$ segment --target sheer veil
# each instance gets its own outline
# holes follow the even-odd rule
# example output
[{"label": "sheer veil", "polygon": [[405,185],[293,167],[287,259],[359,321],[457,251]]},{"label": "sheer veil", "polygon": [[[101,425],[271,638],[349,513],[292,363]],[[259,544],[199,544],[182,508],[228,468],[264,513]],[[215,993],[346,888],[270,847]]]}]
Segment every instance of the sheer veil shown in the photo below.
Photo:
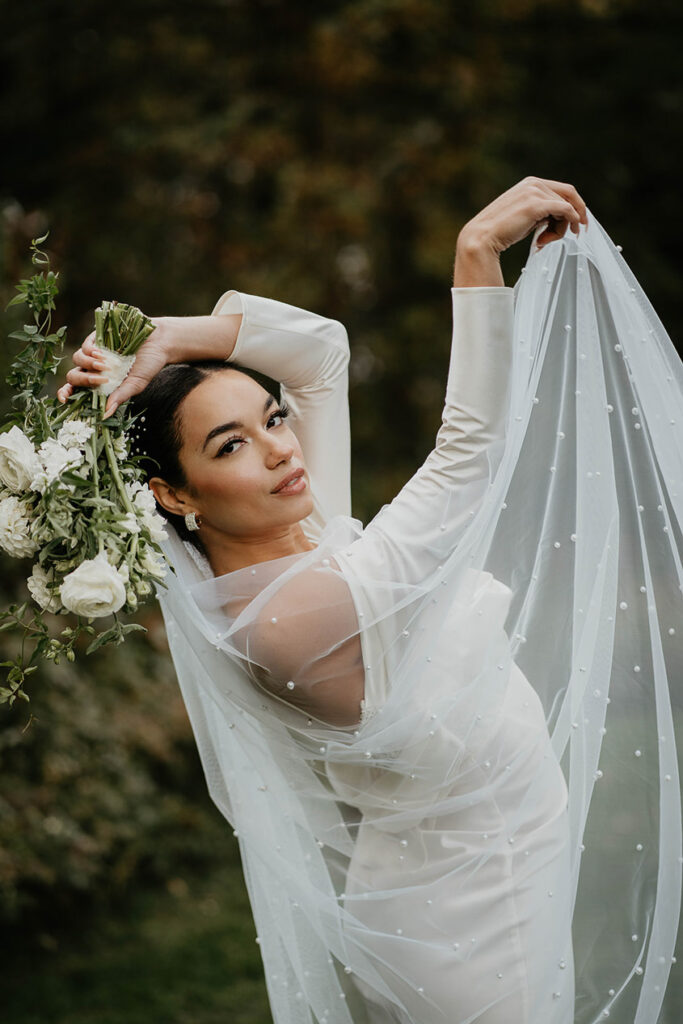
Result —
[{"label": "sheer veil", "polygon": [[[498,878],[512,871],[528,914],[517,933],[526,959],[525,1024],[590,1024],[611,1016],[624,1024],[655,1024],[662,1006],[674,952],[681,896],[681,794],[677,752],[683,704],[683,363],[621,254],[589,212],[589,227],[531,254],[514,292],[514,340],[500,436],[487,439],[476,423],[476,409],[459,406],[474,425],[459,434],[459,475],[454,483],[436,445],[428,475],[421,472],[366,526],[340,515],[315,532],[316,550],[215,577],[170,528],[165,550],[174,570],[158,593],[181,689],[194,730],[211,797],[238,835],[275,1024],[494,1023],[518,985],[511,949],[484,929],[486,920],[517,922],[519,908],[497,896]],[[334,703],[335,686],[355,686],[363,681],[363,717],[351,722]]]}]

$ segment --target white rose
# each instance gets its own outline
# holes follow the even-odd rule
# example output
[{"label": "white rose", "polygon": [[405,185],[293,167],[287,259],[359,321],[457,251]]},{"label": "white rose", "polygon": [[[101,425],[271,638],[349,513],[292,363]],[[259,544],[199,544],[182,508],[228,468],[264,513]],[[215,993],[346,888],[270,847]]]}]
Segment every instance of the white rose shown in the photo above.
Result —
[{"label": "white rose", "polygon": [[0,546],[10,555],[17,558],[27,557],[34,554],[40,545],[30,536],[30,529],[32,514],[32,510],[27,502],[11,494],[0,502]]},{"label": "white rose", "polygon": [[65,608],[79,615],[89,618],[103,617],[119,610],[126,601],[126,589],[123,577],[109,561],[105,552],[101,552],[94,558],[85,561],[65,577],[60,589],[61,600]]},{"label": "white rose", "polygon": [[43,493],[46,489],[64,470],[81,464],[83,460],[83,454],[80,449],[75,447],[67,448],[54,438],[49,438],[41,444],[37,454],[40,461],[39,471],[35,474],[31,482],[31,488]]},{"label": "white rose", "polygon": [[82,420],[76,419],[66,421],[60,430],[57,435],[57,440],[64,448],[84,448],[92,435],[93,431],[93,426]]},{"label": "white rose", "polygon": [[20,428],[14,425],[10,430],[0,435],[0,479],[5,486],[14,493],[20,493],[30,488],[33,477],[40,471],[41,467],[33,444]]},{"label": "white rose", "polygon": [[55,578],[53,568],[48,574],[40,564],[36,563],[33,567],[32,575],[27,580],[27,584],[30,594],[39,606],[45,610],[53,613],[59,611],[61,606],[57,590],[51,590],[49,584],[54,582]]}]

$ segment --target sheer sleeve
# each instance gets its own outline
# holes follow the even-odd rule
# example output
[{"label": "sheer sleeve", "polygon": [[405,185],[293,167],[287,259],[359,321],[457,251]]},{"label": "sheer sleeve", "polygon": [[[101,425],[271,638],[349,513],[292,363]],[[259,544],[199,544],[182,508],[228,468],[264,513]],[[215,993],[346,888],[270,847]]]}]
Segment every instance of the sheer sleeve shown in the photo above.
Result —
[{"label": "sheer sleeve", "polygon": [[[357,723],[364,706],[366,677],[371,665],[389,664],[397,619],[388,612],[414,600],[430,571],[454,549],[458,532],[485,492],[495,466],[496,448],[504,440],[512,348],[512,292],[503,288],[453,289],[454,330],[443,420],[434,448],[421,468],[349,549],[280,578],[277,588],[263,593],[258,607],[253,605],[236,635],[254,679],[268,691],[323,722],[343,727]],[[377,701],[377,667],[373,671],[372,707]],[[370,612],[362,629],[357,612]],[[381,650],[372,654],[373,637]],[[374,615],[368,601],[376,606]]]},{"label": "sheer sleeve", "polygon": [[495,473],[504,445],[511,382],[513,323],[513,289],[505,287],[452,288],[453,331],[444,410],[435,446],[425,461],[390,504],[384,506],[352,548],[354,576],[360,567],[373,578],[412,584],[422,583],[453,550],[465,524],[475,513]]},{"label": "sheer sleeve", "polygon": [[291,411],[290,423],[300,442],[310,477],[315,508],[303,527],[316,538],[329,519],[339,514],[350,515],[350,438],[348,396],[348,373],[349,351],[347,333],[342,323],[280,301],[230,290],[219,299],[211,315],[242,313],[242,321],[231,359],[265,374],[280,382]]}]

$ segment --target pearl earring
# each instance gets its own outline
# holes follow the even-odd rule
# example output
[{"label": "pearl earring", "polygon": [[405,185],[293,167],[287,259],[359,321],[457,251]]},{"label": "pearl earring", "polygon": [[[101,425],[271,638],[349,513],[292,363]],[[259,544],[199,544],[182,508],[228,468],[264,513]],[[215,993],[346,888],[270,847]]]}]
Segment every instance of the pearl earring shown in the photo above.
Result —
[{"label": "pearl earring", "polygon": [[195,531],[199,529],[201,524],[201,518],[197,516],[195,512],[190,512],[185,515],[185,522],[186,528],[190,531]]}]

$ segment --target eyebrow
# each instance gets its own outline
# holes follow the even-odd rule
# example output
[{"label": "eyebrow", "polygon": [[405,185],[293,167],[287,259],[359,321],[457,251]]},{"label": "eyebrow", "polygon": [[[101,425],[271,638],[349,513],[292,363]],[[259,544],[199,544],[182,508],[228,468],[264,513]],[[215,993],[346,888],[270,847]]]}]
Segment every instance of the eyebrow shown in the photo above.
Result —
[{"label": "eyebrow", "polygon": [[[203,446],[202,451],[204,451],[211,440],[217,436],[235,429],[243,428],[244,424],[239,421],[232,421],[215,427],[208,433]],[[268,410],[276,401],[274,396],[270,394],[265,402],[263,410],[264,415]]]}]

